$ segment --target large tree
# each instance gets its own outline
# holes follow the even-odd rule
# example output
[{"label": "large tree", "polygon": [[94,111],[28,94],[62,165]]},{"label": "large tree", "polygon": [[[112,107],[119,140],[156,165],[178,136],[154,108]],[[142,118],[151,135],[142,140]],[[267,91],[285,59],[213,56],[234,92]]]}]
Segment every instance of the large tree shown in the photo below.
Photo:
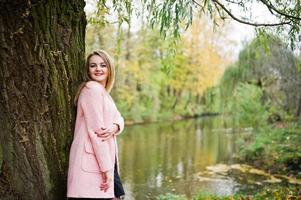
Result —
[{"label": "large tree", "polygon": [[36,0],[32,1],[16,0],[0,0],[0,41],[1,45],[0,54],[0,92],[0,131],[1,135],[0,158],[1,170],[0,199],[63,199],[66,191],[66,181],[67,157],[69,149],[74,117],[72,102],[77,85],[81,79],[84,55],[84,44],[86,20],[84,10],[84,0]]}]

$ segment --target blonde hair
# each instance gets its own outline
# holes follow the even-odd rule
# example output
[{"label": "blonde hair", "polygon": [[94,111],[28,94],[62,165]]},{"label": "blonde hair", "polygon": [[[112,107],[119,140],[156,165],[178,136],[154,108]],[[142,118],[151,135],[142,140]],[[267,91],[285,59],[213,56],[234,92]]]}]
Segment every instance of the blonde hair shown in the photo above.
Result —
[{"label": "blonde hair", "polygon": [[81,91],[88,81],[92,81],[93,79],[90,77],[89,72],[89,62],[91,57],[95,55],[100,56],[103,60],[108,68],[108,76],[105,87],[106,91],[109,92],[112,90],[115,80],[115,69],[112,58],[110,56],[106,51],[102,50],[95,50],[87,56],[85,66],[85,81],[82,83],[80,85],[78,89],[74,100],[74,104],[77,105],[77,101]]}]

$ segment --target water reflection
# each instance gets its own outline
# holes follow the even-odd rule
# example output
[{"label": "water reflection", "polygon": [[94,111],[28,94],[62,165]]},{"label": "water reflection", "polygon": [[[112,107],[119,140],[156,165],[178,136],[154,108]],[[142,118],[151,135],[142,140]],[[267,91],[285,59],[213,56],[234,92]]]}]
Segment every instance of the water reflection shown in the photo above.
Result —
[{"label": "water reflection", "polygon": [[175,122],[170,122],[142,125],[129,126],[119,138],[119,153],[121,168],[121,175],[127,195],[127,199],[155,199],[155,196],[169,192],[180,194],[184,194],[188,197],[192,197],[197,192],[201,190],[212,192],[218,194],[232,194],[235,190],[235,184],[232,179],[220,181],[201,181],[195,178],[195,174],[201,171],[205,170],[206,166],[213,165],[217,163],[231,163],[231,157],[235,150],[235,135],[224,126],[224,120],[218,117],[213,118],[193,119]]}]

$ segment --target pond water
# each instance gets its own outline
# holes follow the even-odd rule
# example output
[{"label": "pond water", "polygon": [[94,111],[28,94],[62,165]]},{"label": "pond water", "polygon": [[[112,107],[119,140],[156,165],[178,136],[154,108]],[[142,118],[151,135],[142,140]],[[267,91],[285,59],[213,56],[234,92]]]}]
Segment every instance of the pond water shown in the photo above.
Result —
[{"label": "pond water", "polygon": [[296,184],[301,186],[301,180],[298,180],[283,176],[273,176],[261,170],[253,168],[250,166],[236,163],[234,158],[237,154],[239,150],[237,142],[243,135],[252,133],[252,128],[232,128],[232,118],[212,117],[206,117],[204,118],[192,119],[174,122],[156,123],[140,125],[127,126],[122,135],[118,136],[121,179],[124,185],[126,194],[126,200],[136,200],[155,199],[160,195],[169,193],[186,196],[189,200],[199,192],[213,194],[218,196],[231,195],[240,192],[251,195],[256,193],[261,186],[277,186],[286,187],[290,184]]},{"label": "pond water", "polygon": [[125,188],[126,195],[126,199],[153,199],[157,196],[168,193],[178,194],[182,194],[190,198],[198,192],[202,191],[220,195],[230,195],[239,190],[239,184],[234,178],[227,176],[214,175],[212,180],[212,173],[205,178],[199,174],[208,170],[208,166],[213,166],[220,163],[229,165],[233,163],[233,155],[238,150],[235,142],[240,136],[241,132],[246,131],[247,133],[251,129],[243,129],[239,132],[234,133],[230,127],[226,124],[231,124],[231,120],[226,120],[219,117],[207,117],[205,118],[192,119],[173,122],[156,123],[140,125],[127,126],[124,132],[118,137],[120,166],[121,178]]}]

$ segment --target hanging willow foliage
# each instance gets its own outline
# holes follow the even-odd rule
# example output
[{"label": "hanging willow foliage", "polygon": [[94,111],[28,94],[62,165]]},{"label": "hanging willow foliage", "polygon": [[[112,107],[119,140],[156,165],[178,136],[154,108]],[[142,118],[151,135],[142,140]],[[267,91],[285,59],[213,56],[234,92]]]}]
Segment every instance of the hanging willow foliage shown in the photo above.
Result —
[{"label": "hanging willow foliage", "polygon": [[[301,5],[300,0],[279,0],[275,1],[271,0],[164,0],[142,0],[138,1],[120,0],[114,0],[111,5],[117,13],[122,13],[120,19],[128,22],[128,16],[134,12],[139,16],[142,12],[146,17],[147,22],[153,27],[159,28],[160,32],[165,36],[172,36],[177,37],[191,25],[194,16],[201,14],[206,14],[210,16],[215,25],[219,25],[220,20],[232,19],[240,23],[256,27],[259,34],[262,32],[276,33],[282,36],[292,48],[296,48],[300,47],[301,39],[300,29],[301,25]],[[254,6],[259,6],[266,9],[266,13],[262,13],[263,17],[258,20],[251,17],[254,12]],[[106,1],[100,0],[98,4],[106,7],[108,6]],[[266,16],[270,16],[273,17],[273,21],[267,21]]]}]

